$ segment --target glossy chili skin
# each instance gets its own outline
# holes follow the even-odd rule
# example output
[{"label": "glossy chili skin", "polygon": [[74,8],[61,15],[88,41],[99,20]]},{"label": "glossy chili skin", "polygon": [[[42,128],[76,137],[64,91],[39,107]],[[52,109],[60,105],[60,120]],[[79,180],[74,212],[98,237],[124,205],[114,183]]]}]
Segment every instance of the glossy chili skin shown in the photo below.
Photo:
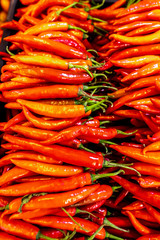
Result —
[{"label": "glossy chili skin", "polygon": [[34,181],[31,182],[21,183],[3,188],[0,189],[0,194],[6,195],[11,196],[9,195],[21,196],[38,192],[57,192],[62,191],[60,192],[67,191],[88,185],[92,183],[92,179],[90,174],[88,173],[81,173],[74,176],[63,178],[47,180],[41,180],[33,182]]},{"label": "glossy chili skin", "polygon": [[[30,219],[29,221],[36,224],[36,223],[42,226],[49,226],[49,227],[65,229],[73,231],[75,228],[77,232],[80,232],[84,234],[91,235],[99,228],[99,225],[92,222],[88,220],[82,219],[78,217],[74,217],[74,219],[85,229],[89,231],[85,231],[79,227],[80,226],[76,224],[68,217],[48,216],[45,216],[47,217],[43,217],[34,219]],[[104,239],[106,235],[104,228],[101,231],[100,230],[96,236],[96,238],[100,239]]]},{"label": "glossy chili skin", "polygon": [[[18,145],[25,147],[26,150],[33,150],[43,154],[51,157],[55,157],[57,160],[61,160],[64,162],[72,164],[79,166],[92,167],[90,168],[98,169],[102,167],[103,163],[104,160],[102,155],[98,155],[94,153],[90,153],[86,151],[73,149],[57,145],[47,146],[42,145],[37,142],[38,141],[32,140],[28,140],[24,138],[18,138],[14,136],[9,136],[5,135],[5,140],[15,143],[15,139],[16,140]],[[19,139],[19,143],[18,141]]]},{"label": "glossy chili skin", "polygon": [[16,70],[14,72],[15,74],[19,74],[25,76],[39,78],[43,79],[49,82],[61,83],[70,84],[82,84],[86,82],[89,82],[93,80],[93,77],[89,76],[89,74],[84,72],[79,72],[75,73],[74,71],[65,71],[65,72],[61,70],[48,68],[36,67],[32,67],[32,68]]},{"label": "glossy chili skin", "polygon": [[151,205],[156,207],[159,208],[160,195],[158,191],[155,190],[151,191],[150,190],[141,188],[140,186],[129,181],[125,179],[120,177],[121,176],[112,176],[111,178],[113,179],[120,184],[124,188],[130,192],[135,196],[151,204]]},{"label": "glossy chili skin", "polygon": [[45,40],[40,38],[28,35],[22,36],[15,35],[15,36],[6,37],[5,40],[8,41],[12,42],[13,41],[15,42],[27,44],[28,46],[41,50],[45,49],[45,51],[52,52],[59,56],[61,56],[65,58],[71,58],[86,59],[87,57],[88,56],[84,53],[78,50],[68,46],[65,44],[58,42],[53,41],[49,39],[45,39]]}]

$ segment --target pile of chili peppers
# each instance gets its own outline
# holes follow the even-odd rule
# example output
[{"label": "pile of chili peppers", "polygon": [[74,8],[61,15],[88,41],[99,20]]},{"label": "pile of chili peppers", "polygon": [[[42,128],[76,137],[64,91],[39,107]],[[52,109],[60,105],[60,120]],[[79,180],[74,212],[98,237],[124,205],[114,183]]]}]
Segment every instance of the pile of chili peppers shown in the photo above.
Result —
[{"label": "pile of chili peppers", "polygon": [[0,239],[16,240],[25,239],[46,239],[50,240],[55,239],[91,240],[96,239],[134,239],[143,240],[160,238],[160,140],[160,99],[159,95],[160,83],[159,69],[160,61],[159,12],[160,0],[144,0],[136,3],[119,0],[108,7],[101,9],[102,4],[91,4],[87,2],[76,2],[72,0],[21,0],[22,7],[17,9],[16,16],[18,20],[4,23],[2,27],[16,31],[4,39],[10,43],[6,53],[0,53],[6,64],[1,68],[0,99],[6,110],[6,121],[0,123],[1,138],[0,181]]}]

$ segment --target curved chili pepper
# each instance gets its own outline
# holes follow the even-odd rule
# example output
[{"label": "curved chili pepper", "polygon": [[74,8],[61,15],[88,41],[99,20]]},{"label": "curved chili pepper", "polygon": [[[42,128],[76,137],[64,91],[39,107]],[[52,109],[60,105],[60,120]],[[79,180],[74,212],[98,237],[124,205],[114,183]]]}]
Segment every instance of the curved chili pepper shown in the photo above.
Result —
[{"label": "curved chili pepper", "polygon": [[71,125],[77,121],[77,117],[76,119],[69,119],[55,120],[51,121],[47,120],[49,121],[44,120],[41,118],[37,117],[30,112],[26,107],[23,107],[23,111],[25,115],[25,116],[28,120],[29,121],[36,127],[43,129],[52,130],[60,130]]},{"label": "curved chili pepper", "polygon": [[[21,196],[34,193],[43,192],[57,192],[62,191],[60,192],[66,191],[73,190],[77,188],[92,184],[94,182],[99,178],[103,178],[109,176],[106,174],[93,174],[89,173],[85,172],[87,173],[82,173],[74,175],[69,177],[58,179],[42,179],[41,181],[41,177],[39,180],[34,181],[31,178],[30,182],[26,182],[6,187],[1,188],[0,190],[0,194],[2,194],[8,196],[12,195],[13,196]],[[104,199],[99,201],[97,200],[93,205],[93,203],[89,205],[83,207],[81,210],[92,211],[94,210],[104,203]],[[112,192],[111,188],[107,186],[107,187],[103,186],[102,188],[106,189]],[[108,193],[108,195],[112,193]]]},{"label": "curved chili pepper", "polygon": [[56,1],[54,0],[48,1],[50,0],[44,1],[46,0],[42,0],[38,2],[32,10],[31,12],[31,16],[37,17],[38,15],[46,9],[52,6],[57,5],[63,6],[67,6],[73,3],[75,1],[71,0],[66,0],[68,1],[60,0]]},{"label": "curved chili pepper", "polygon": [[[155,218],[151,216],[145,208],[143,209],[138,210],[134,210],[130,211],[134,214],[135,217],[139,219],[139,222],[141,219],[143,224],[143,222],[147,222],[147,221],[152,223],[154,225],[156,222]],[[122,209],[122,213],[127,216],[127,215],[126,211],[123,211]]]},{"label": "curved chili pepper", "polygon": [[126,211],[127,215],[128,215],[130,220],[132,223],[134,228],[142,235],[157,233],[158,233],[158,231],[151,229],[150,229],[139,222],[136,218],[131,211]]},{"label": "curved chili pepper", "polygon": [[145,154],[143,154],[141,149],[132,147],[116,145],[111,145],[110,147],[114,149],[122,154],[126,155],[127,156],[131,157],[140,161],[148,163],[155,164],[159,165],[158,156],[159,156],[159,152],[149,152]]},{"label": "curved chili pepper", "polygon": [[160,110],[157,108],[153,106],[143,105],[145,104],[139,104],[141,105],[134,106],[134,108],[145,113],[154,114],[160,114]]},{"label": "curved chili pepper", "polygon": [[44,144],[50,144],[57,143],[63,141],[65,141],[76,138],[80,136],[84,136],[96,138],[100,139],[104,139],[106,140],[111,139],[117,135],[118,134],[118,130],[115,128],[106,128],[104,129],[100,128],[96,128],[83,125],[79,126],[75,126],[68,128],[65,129],[60,132],[56,135],[47,140],[42,142]]},{"label": "curved chili pepper", "polygon": [[49,82],[61,83],[70,84],[83,84],[83,83],[92,81],[96,74],[92,74],[92,78],[88,73],[84,72],[79,72],[75,73],[74,71],[69,70],[64,72],[63,70],[47,68],[37,67],[31,67],[33,68],[15,70],[14,73],[20,75],[27,77],[39,78],[43,80],[45,80]]},{"label": "curved chili pepper", "polygon": [[[125,33],[133,30],[133,32],[135,28],[135,30],[142,27],[147,27],[147,26],[149,27],[154,25],[155,24],[159,24],[159,22],[153,21],[135,21],[135,22],[127,24],[117,27],[114,31],[117,32]],[[138,45],[137,47],[139,47]]]},{"label": "curved chili pepper", "polygon": [[125,16],[119,19],[113,20],[112,19],[112,24],[115,25],[124,25],[132,22],[139,21],[143,21],[148,20],[148,13],[150,12],[145,11],[145,12],[133,14],[128,15],[130,16]]},{"label": "curved chili pepper", "polygon": [[130,192],[135,196],[158,208],[159,208],[159,206],[160,196],[158,191],[154,190],[153,191],[151,190],[141,188],[140,186],[125,179],[119,176],[112,176],[111,178],[115,181],[119,183],[122,187]]},{"label": "curved chili pepper", "polygon": [[143,154],[146,154],[148,152],[155,152],[160,150],[160,141],[156,141],[152,143],[147,146],[143,149]]},{"label": "curved chili pepper", "polygon": [[75,204],[75,206],[82,206],[93,203],[99,201],[104,200],[105,198],[105,200],[111,197],[113,193],[113,188],[112,190],[111,186],[107,185],[100,185],[98,189],[95,190],[97,191],[92,192],[90,195],[83,200],[82,200]]},{"label": "curved chili pepper", "polygon": [[[29,222],[33,223],[38,224],[41,226],[47,226],[55,228],[66,229],[64,230],[69,230],[74,231],[72,230],[76,229],[76,231],[82,233],[86,235],[92,235],[99,227],[99,225],[88,220],[79,218],[80,217],[74,217],[74,220],[79,224],[77,224],[72,220],[68,217],[49,216],[45,216],[47,217],[42,217],[34,219],[29,219]],[[96,238],[100,239],[104,239],[105,238],[107,234],[103,227],[96,235]]]},{"label": "curved chili pepper", "polygon": [[7,216],[1,216],[0,221],[0,226],[1,230],[2,230],[10,234],[12,234],[19,237],[32,239],[35,240],[41,238],[39,237],[43,237],[45,239],[52,240],[52,238],[49,238],[44,235],[40,232],[39,228],[29,223],[19,220],[9,220],[9,217]]},{"label": "curved chili pepper", "polygon": [[22,238],[19,238],[14,236],[2,231],[0,231],[0,239],[7,240],[22,240]]},{"label": "curved chili pepper", "polygon": [[19,178],[24,177],[31,176],[35,174],[29,170],[24,169],[14,166],[16,167],[14,167],[2,175],[0,177],[0,185],[2,185],[11,181],[13,181]]},{"label": "curved chili pepper", "polygon": [[145,207],[142,201],[138,200],[135,201],[128,205],[123,207],[123,210],[130,210],[128,211],[133,210],[139,210],[145,208]]},{"label": "curved chili pepper", "polygon": [[70,191],[68,191],[60,193],[46,194],[41,196],[37,196],[33,198],[28,202],[25,204],[23,204],[23,197],[22,199],[22,197],[14,199],[14,200],[9,203],[9,206],[6,207],[9,208],[9,211],[14,212],[18,211],[18,210],[22,203],[23,205],[21,209],[25,211],[37,209],[41,209],[56,208],[69,206],[76,203],[85,198],[93,192],[97,190],[99,188],[99,184],[95,184],[97,185],[91,185],[80,188]]},{"label": "curved chili pepper", "polygon": [[137,179],[137,180],[140,186],[144,188],[155,188],[160,187],[160,179],[156,177],[150,176],[144,176]]},{"label": "curved chili pepper", "polygon": [[24,121],[25,119],[26,121],[26,118],[23,112],[20,113],[16,115],[12,118],[5,124],[4,129],[5,130],[10,127],[16,124]]},{"label": "curved chili pepper", "polygon": [[84,170],[80,167],[70,166],[61,165],[57,165],[40,162],[33,161],[29,160],[19,160],[11,159],[11,162],[15,164],[15,165],[27,170],[41,174],[45,175],[54,176],[65,177],[75,175],[82,172]]},{"label": "curved chili pepper", "polygon": [[139,111],[130,109],[127,109],[123,110],[118,110],[114,111],[114,114],[124,118],[134,118],[140,120],[142,120],[143,119],[140,114]]},{"label": "curved chili pepper", "polygon": [[29,88],[12,90],[10,91],[3,91],[3,96],[11,101],[14,101],[19,98],[22,99],[35,100],[53,98],[75,98],[86,94],[82,91],[89,89],[89,87],[81,85],[65,85],[55,84],[57,85],[42,86]]},{"label": "curved chili pepper", "polygon": [[126,229],[129,231],[125,232],[121,231],[113,228],[107,227],[104,228],[110,233],[122,238],[123,239],[128,239],[132,238],[136,239],[141,235],[139,234],[138,234],[136,230],[132,229]]},{"label": "curved chili pepper", "polygon": [[151,33],[160,29],[160,24],[155,22],[156,23],[150,24],[152,25],[148,25],[141,27],[140,27],[127,33],[126,36],[130,37],[135,36],[133,37],[138,36],[140,36]]},{"label": "curved chili pepper", "polygon": [[134,90],[139,88],[139,89],[143,87],[148,87],[154,85],[155,85],[156,81],[159,81],[160,80],[160,76],[158,75],[154,76],[152,76],[144,78],[139,79],[134,81],[128,88],[127,91]]},{"label": "curved chili pepper", "polygon": [[153,132],[158,132],[159,130],[159,126],[151,120],[151,118],[143,113],[144,112],[140,112],[141,115],[144,121]]},{"label": "curved chili pepper", "polygon": [[112,106],[109,106],[106,110],[106,114],[108,114],[118,109],[126,103],[131,101],[140,99],[146,97],[157,95],[158,93],[155,87],[156,86],[153,86],[143,89],[138,90],[133,92],[131,92],[125,96],[122,97],[115,101]]},{"label": "curved chili pepper", "polygon": [[119,13],[118,16],[119,17],[125,16],[133,13],[137,13],[149,10],[152,10],[158,8],[160,3],[159,2],[158,0],[151,0],[149,5],[148,2],[149,1],[141,2],[133,4]]},{"label": "curved chili pepper", "polygon": [[154,240],[154,239],[159,240],[160,238],[160,234],[147,234],[143,236],[142,236],[136,239],[139,240],[149,240],[147,239]]},{"label": "curved chili pepper", "polygon": [[36,113],[50,117],[59,118],[70,118],[81,117],[86,115],[90,115],[92,107],[92,106],[85,107],[84,105],[54,105],[44,104],[40,102],[36,102],[19,99],[18,98],[17,102],[24,106],[28,107],[31,110]]},{"label": "curved chili pepper", "polygon": [[[156,32],[149,34],[151,35],[139,36],[134,36],[136,37],[132,36],[132,37],[120,35],[121,34],[114,34],[110,35],[110,39],[112,40],[113,39],[117,41],[120,41],[121,43],[134,45],[145,45],[157,43],[159,42],[159,34],[160,30],[157,30]],[[142,43],[143,40],[143,44]]]},{"label": "curved chili pepper", "polygon": [[160,57],[155,55],[147,55],[143,56],[133,57],[129,58],[120,60],[119,59],[117,60],[113,59],[112,61],[112,59],[110,60],[113,65],[115,66],[127,68],[136,68],[141,67],[149,63],[156,61],[160,61]]},{"label": "curved chili pepper", "polygon": [[11,153],[7,155],[3,156],[3,158],[1,158],[1,162],[4,162],[4,163],[6,166],[5,161],[6,162],[11,159],[25,159],[32,160],[40,162],[53,163],[62,164],[62,161],[58,161],[51,157],[46,156],[33,151],[19,151],[17,152],[18,151]]},{"label": "curved chili pepper", "polygon": [[49,39],[44,39],[37,37],[32,36],[25,34],[25,36],[21,35],[16,35],[8,37],[5,38],[5,41],[22,43],[34,48],[42,50],[46,49],[45,50],[45,51],[52,52],[60,56],[67,58],[74,58],[83,59],[87,59],[87,55],[84,53],[78,50],[68,46],[65,44],[53,41]]}]

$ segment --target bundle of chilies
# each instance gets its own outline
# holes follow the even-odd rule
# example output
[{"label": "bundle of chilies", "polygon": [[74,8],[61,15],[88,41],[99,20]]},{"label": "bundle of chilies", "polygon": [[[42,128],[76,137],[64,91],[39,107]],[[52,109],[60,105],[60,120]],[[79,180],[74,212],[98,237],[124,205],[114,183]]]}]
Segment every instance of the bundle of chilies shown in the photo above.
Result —
[{"label": "bundle of chilies", "polygon": [[[6,122],[0,122],[1,139],[0,180],[0,239],[6,240],[35,239],[78,239],[82,240],[103,239],[160,239],[160,213],[160,174],[158,144],[160,134],[159,125],[160,118],[159,111],[159,82],[158,69],[159,59],[158,40],[151,40],[155,30],[154,25],[158,26],[158,9],[160,2],[154,0],[148,7],[148,1],[144,0],[126,7],[126,1],[119,0],[110,6],[101,10],[97,9],[101,4],[93,6],[87,2],[76,2],[72,0],[21,0],[23,6],[17,10],[16,16],[19,20],[4,23],[1,27],[16,30],[16,33],[4,39],[9,42],[8,53],[0,53],[5,63],[1,70],[0,99],[4,104],[6,111]],[[150,25],[151,36],[149,31],[141,33],[140,37],[128,30],[127,25],[138,31],[142,27]],[[145,38],[150,39],[149,43]]]}]

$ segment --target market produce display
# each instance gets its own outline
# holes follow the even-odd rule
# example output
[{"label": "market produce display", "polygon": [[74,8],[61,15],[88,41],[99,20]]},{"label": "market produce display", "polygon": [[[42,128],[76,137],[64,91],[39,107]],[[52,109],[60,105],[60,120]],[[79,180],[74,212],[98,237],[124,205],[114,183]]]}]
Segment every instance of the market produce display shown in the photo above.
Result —
[{"label": "market produce display", "polygon": [[160,84],[160,0],[154,0],[131,1],[119,0],[106,7],[103,2],[98,4],[86,1],[78,2],[71,0],[22,0],[13,20],[2,24],[2,29],[12,29],[14,33],[3,40],[9,43],[5,53],[0,51],[0,56],[6,62],[1,69],[0,100],[4,105],[6,121],[0,123],[1,138],[0,163],[0,239],[14,240],[71,239],[76,240],[109,239],[160,240]]}]

